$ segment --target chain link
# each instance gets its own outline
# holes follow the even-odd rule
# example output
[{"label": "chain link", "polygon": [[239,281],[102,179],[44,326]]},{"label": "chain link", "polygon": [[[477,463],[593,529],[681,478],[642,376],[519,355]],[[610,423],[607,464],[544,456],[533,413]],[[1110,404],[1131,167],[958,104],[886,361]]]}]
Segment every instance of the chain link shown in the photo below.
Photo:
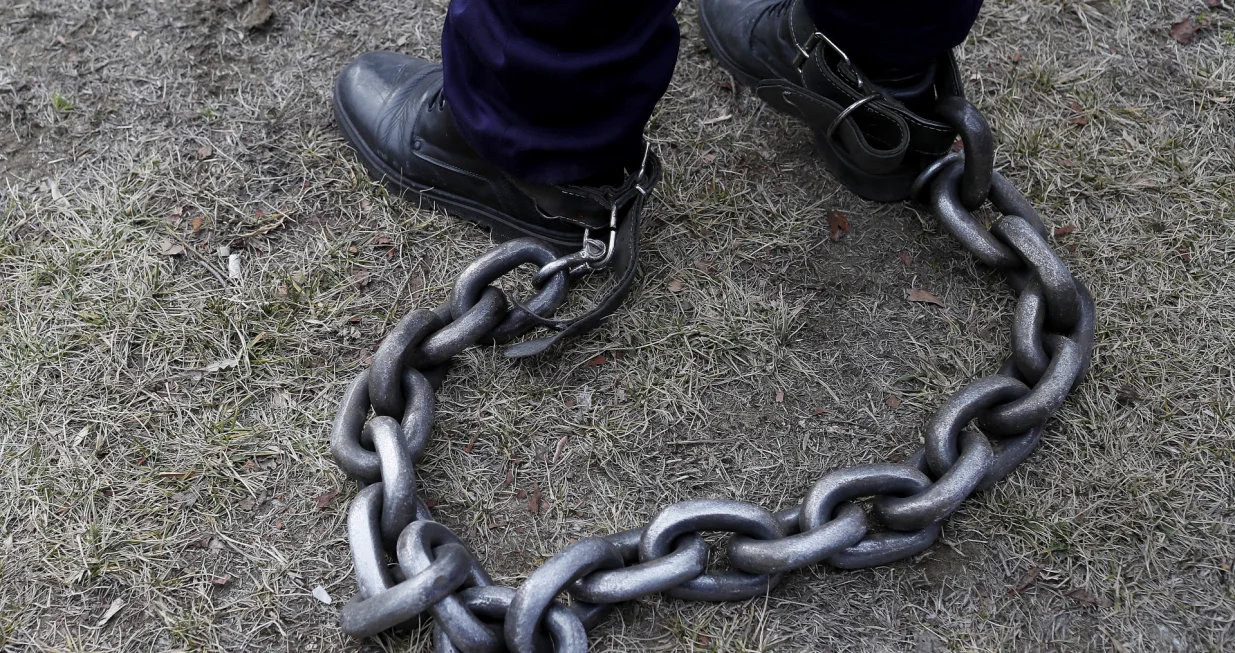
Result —
[{"label": "chain link", "polygon": [[[725,499],[683,501],[663,508],[645,527],[578,541],[549,559],[516,589],[496,586],[463,542],[433,517],[417,495],[416,467],[425,451],[433,424],[434,394],[452,357],[472,345],[505,343],[544,323],[563,305],[571,280],[584,268],[533,238],[516,239],[497,246],[464,269],[443,306],[412,311],[389,332],[368,369],[354,378],[341,398],[330,435],[330,449],[341,469],[362,486],[348,510],[347,527],[358,593],[340,615],[344,632],[361,638],[432,615],[434,648],[440,652],[478,653],[587,650],[587,634],[614,604],[662,592],[684,600],[731,601],[766,595],[785,573],[822,562],[843,570],[871,567],[917,555],[938,541],[942,524],[972,493],[989,489],[1031,455],[1043,437],[1044,426],[1086,374],[1092,356],[1096,313],[1092,296],[1048,245],[1044,223],[1025,197],[992,167],[993,141],[987,123],[970,104],[950,101],[939,114],[960,132],[966,148],[927,167],[915,183],[942,224],[978,260],[1004,273],[1018,296],[1012,322],[1012,354],[997,373],[971,381],[943,403],[925,427],[925,444],[903,463],[864,464],[828,472],[809,489],[801,504],[774,513],[748,502]],[[524,302],[509,299],[494,283],[527,263],[534,266],[531,296]],[[729,568],[709,568],[711,550],[704,532],[728,535],[723,557]],[[1001,215],[989,230],[970,212],[988,201]]]}]

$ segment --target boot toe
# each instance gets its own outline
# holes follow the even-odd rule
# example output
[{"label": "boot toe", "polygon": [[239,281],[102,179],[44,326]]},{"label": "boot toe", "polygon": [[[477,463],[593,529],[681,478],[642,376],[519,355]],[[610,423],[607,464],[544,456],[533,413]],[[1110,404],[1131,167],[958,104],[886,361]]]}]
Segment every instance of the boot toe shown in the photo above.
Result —
[{"label": "boot toe", "polygon": [[358,136],[368,141],[381,140],[382,125],[391,119],[391,103],[407,99],[395,97],[407,90],[409,79],[437,66],[433,63],[411,56],[389,51],[374,51],[360,56],[346,66],[336,81],[334,95],[334,107],[337,119],[357,132]]}]

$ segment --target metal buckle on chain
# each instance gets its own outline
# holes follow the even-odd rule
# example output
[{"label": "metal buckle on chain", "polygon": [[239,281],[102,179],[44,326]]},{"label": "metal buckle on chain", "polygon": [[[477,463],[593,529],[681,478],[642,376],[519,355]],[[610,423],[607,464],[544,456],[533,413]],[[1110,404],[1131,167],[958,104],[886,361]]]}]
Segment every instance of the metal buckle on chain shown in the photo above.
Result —
[{"label": "metal buckle on chain", "polygon": [[[615,201],[610,208],[610,215],[608,227],[608,240],[607,245],[603,242],[590,237],[591,230],[585,228],[583,238],[583,248],[580,253],[586,266],[594,272],[605,268],[612,259],[616,243],[618,206]],[[593,252],[597,247],[601,248],[594,255]]]},{"label": "metal buckle on chain", "polygon": [[[559,271],[565,270],[568,275],[573,278],[604,269],[610,264],[614,255],[618,226],[619,201],[614,201],[611,205],[608,225],[604,229],[608,231],[607,242],[592,237],[592,229],[585,227],[580,250],[560,258],[542,267],[533,277],[533,285],[540,287]],[[650,154],[650,145],[646,145],[640,168],[636,176],[635,190],[645,198],[651,191],[644,187],[648,158]]]}]

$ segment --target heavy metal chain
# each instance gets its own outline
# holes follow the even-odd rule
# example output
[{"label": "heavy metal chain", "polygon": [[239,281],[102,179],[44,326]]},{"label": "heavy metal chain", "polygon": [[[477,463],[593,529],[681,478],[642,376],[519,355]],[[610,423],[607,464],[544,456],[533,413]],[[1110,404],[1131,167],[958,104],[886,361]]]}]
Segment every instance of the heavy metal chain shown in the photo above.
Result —
[{"label": "heavy metal chain", "polygon": [[[685,600],[732,601],[764,595],[775,587],[784,573],[822,562],[846,570],[882,565],[921,553],[939,538],[941,524],[972,494],[992,486],[1035,451],[1047,422],[1086,373],[1094,344],[1095,308],[1091,295],[1049,246],[1044,223],[1026,199],[992,165],[991,129],[971,105],[955,103],[939,112],[961,133],[965,148],[930,165],[914,184],[936,217],[980,261],[1003,272],[1018,296],[1012,327],[1012,355],[995,374],[974,380],[946,401],[925,427],[925,445],[903,463],[862,464],[829,472],[816,482],[799,505],[775,513],[742,500],[689,500],[665,507],[644,527],[575,542],[533,571],[518,589],[497,586],[463,542],[432,516],[417,494],[416,470],[431,433],[435,392],[452,357],[472,345],[506,343],[538,325],[564,302],[571,278],[550,246],[531,238],[508,241],[492,249],[462,271],[444,306],[410,312],[384,340],[370,367],[351,382],[340,403],[331,434],[331,450],[341,469],[363,486],[349,508],[347,526],[358,593],[341,611],[343,631],[364,638],[431,614],[436,651],[474,653],[587,650],[587,633],[612,605],[660,592]],[[524,264],[537,265],[536,292],[523,303],[512,302],[492,283]],[[730,569],[711,569],[705,532],[731,534],[725,549]],[[972,212],[989,200],[1001,216],[988,228]]]}]

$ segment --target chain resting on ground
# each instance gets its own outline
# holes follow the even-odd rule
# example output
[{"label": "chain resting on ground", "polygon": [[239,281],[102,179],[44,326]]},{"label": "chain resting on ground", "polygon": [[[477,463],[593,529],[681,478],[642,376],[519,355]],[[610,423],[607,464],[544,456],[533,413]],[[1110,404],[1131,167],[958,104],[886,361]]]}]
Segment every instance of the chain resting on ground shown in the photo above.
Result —
[{"label": "chain resting on ground", "polygon": [[[990,488],[1029,456],[1041,440],[1044,426],[1086,374],[1094,346],[1095,310],[1092,296],[1048,245],[1045,225],[1026,199],[990,165],[989,151],[985,156],[951,155],[926,168],[914,185],[947,230],[980,261],[1004,273],[1018,296],[1012,327],[1013,354],[994,374],[971,381],[944,403],[925,427],[925,445],[902,463],[866,464],[830,471],[811,487],[799,505],[774,513],[751,503],[727,499],[690,500],[664,507],[645,527],[577,541],[532,572],[518,589],[497,587],[463,542],[433,517],[418,496],[416,469],[425,450],[433,420],[434,394],[452,357],[472,345],[506,343],[545,323],[562,304],[573,276],[549,246],[531,237],[503,242],[461,272],[446,305],[412,311],[386,336],[369,369],[356,376],[341,399],[329,441],[339,467],[363,487],[350,506],[347,523],[358,593],[341,611],[343,630],[363,638],[432,614],[434,646],[440,652],[478,653],[587,650],[587,631],[599,623],[612,604],[662,592],[674,597],[705,601],[733,601],[766,595],[787,572],[822,563],[847,570],[882,565],[919,554],[938,540],[941,525],[971,494]],[[946,108],[966,145],[991,142],[988,126],[970,105]],[[539,269],[532,298],[522,304],[491,284],[526,263]],[[706,532],[731,534],[725,550],[730,569],[710,569]],[[988,230],[972,212],[988,200],[1002,216]]]}]

